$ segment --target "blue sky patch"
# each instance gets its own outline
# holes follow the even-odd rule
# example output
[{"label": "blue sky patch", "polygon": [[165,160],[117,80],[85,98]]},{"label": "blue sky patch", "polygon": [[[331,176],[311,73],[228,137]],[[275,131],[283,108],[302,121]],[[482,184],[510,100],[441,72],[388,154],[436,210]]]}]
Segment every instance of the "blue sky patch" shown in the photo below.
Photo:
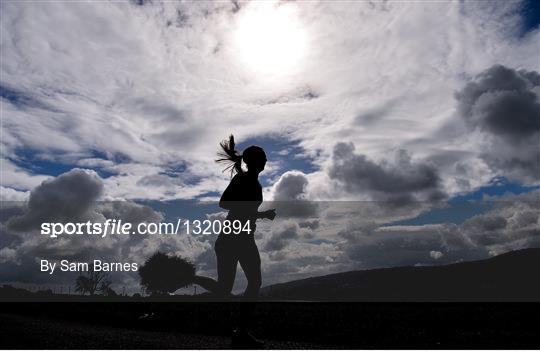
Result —
[{"label": "blue sky patch", "polygon": [[[267,137],[250,138],[241,142],[237,146],[238,150],[242,151],[250,145],[256,145],[262,147],[266,152],[268,160],[274,162],[280,162],[281,166],[280,173],[291,170],[298,170],[307,173],[311,173],[317,171],[318,169],[312,161],[312,159],[304,155],[304,150],[298,144],[298,142],[279,137],[265,136]],[[270,185],[270,179],[263,172],[261,175],[261,183],[265,186]]]},{"label": "blue sky patch", "polygon": [[172,200],[168,201],[148,200],[136,200],[137,203],[149,206],[156,211],[160,212],[165,216],[164,221],[175,221],[179,218],[184,219],[197,220],[202,220],[206,219],[206,214],[225,211],[219,207],[217,202],[201,202],[197,200]]},{"label": "blue sky patch", "polygon": [[28,94],[22,91],[10,88],[8,86],[0,84],[0,97],[6,100],[10,103],[16,107],[20,109],[29,108],[37,108],[54,111],[56,110],[54,109]]},{"label": "blue sky patch", "polygon": [[[35,174],[53,176],[55,177],[59,175],[67,172],[74,168],[93,169],[102,178],[106,178],[116,174],[99,167],[76,166],[78,165],[53,161],[44,159],[38,156],[40,154],[28,149],[17,150],[16,157],[10,159],[11,162],[22,168]],[[92,155],[89,157],[98,158],[106,160],[104,153],[97,151],[92,151]]]},{"label": "blue sky patch", "polygon": [[536,0],[525,0],[524,3],[522,12],[523,16],[523,32],[526,33],[533,30],[537,29],[540,23],[540,1]]},{"label": "blue sky patch", "polygon": [[448,201],[448,206],[443,208],[435,208],[414,218],[391,223],[390,225],[420,225],[444,223],[449,223],[460,224],[472,217],[483,213],[491,209],[494,203],[484,200],[486,196],[493,197],[499,197],[509,193],[517,195],[533,191],[540,188],[540,186],[527,186],[512,182],[503,177],[496,177],[489,184],[469,193],[456,196]]}]

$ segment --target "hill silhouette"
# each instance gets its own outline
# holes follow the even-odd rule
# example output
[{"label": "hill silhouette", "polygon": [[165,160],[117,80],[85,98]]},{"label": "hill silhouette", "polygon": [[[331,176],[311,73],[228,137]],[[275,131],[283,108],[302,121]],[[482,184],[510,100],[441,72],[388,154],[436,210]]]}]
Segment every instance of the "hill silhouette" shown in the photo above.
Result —
[{"label": "hill silhouette", "polygon": [[530,248],[506,253],[484,260],[458,263],[441,266],[419,266],[398,267],[346,272],[304,279],[268,286],[262,289],[261,294],[269,298],[330,301],[528,301],[540,301],[540,279],[538,279],[538,267],[540,267],[540,248]]}]

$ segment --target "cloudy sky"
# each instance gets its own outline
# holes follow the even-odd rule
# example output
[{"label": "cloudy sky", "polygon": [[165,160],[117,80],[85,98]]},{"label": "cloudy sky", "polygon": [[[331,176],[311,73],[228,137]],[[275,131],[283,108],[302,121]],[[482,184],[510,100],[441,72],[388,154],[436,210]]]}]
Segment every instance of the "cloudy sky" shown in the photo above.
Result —
[{"label": "cloudy sky", "polygon": [[[255,143],[266,149],[270,161],[261,177],[266,199],[282,201],[283,209],[274,223],[261,223],[257,241],[262,254],[265,284],[352,269],[418,264],[440,264],[487,257],[513,249],[540,246],[539,202],[540,198],[540,38],[537,5],[529,1],[271,2],[164,2],[143,0],[104,2],[1,2],[1,199],[11,203],[3,209],[0,243],[0,273],[12,272],[5,282],[43,281],[31,266],[39,257],[121,257],[141,262],[158,248],[191,258],[203,274],[215,275],[212,239],[186,237],[119,240],[44,241],[35,234],[35,224],[46,219],[83,219],[128,218],[134,222],[168,220],[184,215],[178,211],[218,198],[230,179],[214,161],[220,141],[233,133],[242,148]],[[300,209],[285,205],[288,200],[318,201]],[[121,276],[122,284],[136,284],[136,276]],[[90,205],[97,200],[113,201],[95,208]]]}]

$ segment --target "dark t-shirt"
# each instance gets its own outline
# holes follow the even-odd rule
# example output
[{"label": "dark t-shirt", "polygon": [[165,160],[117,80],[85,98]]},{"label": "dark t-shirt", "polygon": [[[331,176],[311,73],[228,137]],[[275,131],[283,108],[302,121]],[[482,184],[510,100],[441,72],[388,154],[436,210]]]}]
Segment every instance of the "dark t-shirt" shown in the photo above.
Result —
[{"label": "dark t-shirt", "polygon": [[257,178],[243,173],[235,175],[221,197],[220,202],[221,207],[229,210],[227,217],[228,220],[240,220],[244,225],[246,221],[250,221],[249,227],[251,231],[250,234],[243,232],[239,234],[219,235],[228,237],[237,236],[247,236],[252,237],[256,228],[256,221],[258,213],[258,209],[261,204],[263,199],[262,188]]}]

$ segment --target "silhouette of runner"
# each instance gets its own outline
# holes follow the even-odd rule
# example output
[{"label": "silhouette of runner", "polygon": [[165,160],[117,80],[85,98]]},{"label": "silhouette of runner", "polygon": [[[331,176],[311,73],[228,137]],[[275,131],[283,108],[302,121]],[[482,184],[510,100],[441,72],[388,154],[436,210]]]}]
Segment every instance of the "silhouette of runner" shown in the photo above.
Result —
[{"label": "silhouette of runner", "polygon": [[[217,261],[218,283],[218,291],[224,295],[229,295],[233,288],[238,262],[240,264],[246,276],[248,284],[243,296],[250,297],[257,297],[262,283],[261,270],[261,262],[259,252],[255,242],[256,219],[266,218],[272,220],[276,217],[275,210],[259,212],[258,209],[263,200],[262,188],[258,180],[259,173],[263,171],[267,160],[264,150],[257,146],[250,146],[244,150],[242,154],[235,150],[235,142],[232,134],[229,139],[220,143],[222,151],[217,154],[221,157],[215,161],[229,164],[224,170],[231,170],[231,175],[235,174],[222,196],[219,203],[220,207],[229,211],[226,219],[232,221],[240,221],[243,228],[247,228],[246,223],[249,227],[249,231],[242,231],[238,234],[230,234],[220,233],[215,243],[215,249]],[[247,165],[247,171],[242,170],[242,161]]]}]

